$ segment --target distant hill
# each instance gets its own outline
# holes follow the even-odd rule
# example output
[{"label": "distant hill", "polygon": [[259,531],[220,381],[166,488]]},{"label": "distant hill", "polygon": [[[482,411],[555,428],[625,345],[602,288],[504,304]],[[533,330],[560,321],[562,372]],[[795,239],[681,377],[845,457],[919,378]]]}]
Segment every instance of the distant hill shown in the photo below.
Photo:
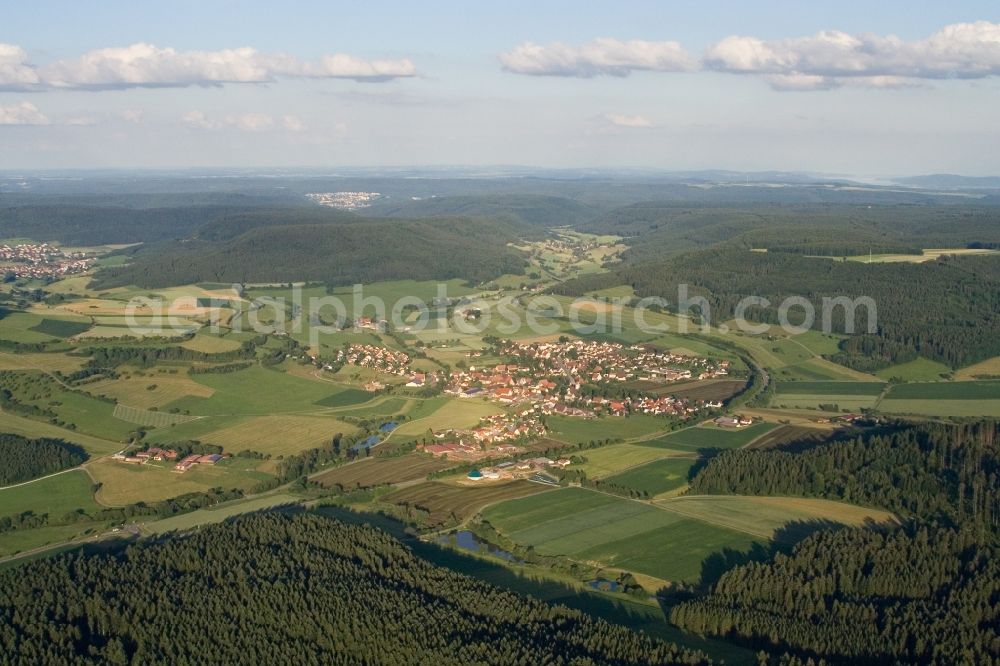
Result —
[{"label": "distant hill", "polygon": [[508,246],[525,229],[511,221],[480,218],[444,218],[415,220],[358,218],[336,224],[284,224],[254,227],[232,238],[227,235],[242,224],[261,221],[254,216],[238,218],[231,227],[210,226],[211,241],[200,237],[143,248],[136,252],[130,265],[103,269],[94,281],[97,288],[133,284],[148,288],[200,282],[263,282],[314,281],[337,285],[401,279],[428,280],[461,279],[477,283],[509,272],[520,273],[526,264],[523,254]]},{"label": "distant hill", "polygon": [[1000,177],[995,176],[977,177],[964,176],[952,174],[931,174],[919,176],[896,178],[895,182],[912,187],[946,189],[1000,189]]},{"label": "distant hill", "polygon": [[596,216],[599,211],[592,206],[565,197],[520,194],[507,195],[451,196],[405,201],[394,200],[373,209],[373,213],[386,216],[415,218],[449,216],[489,217],[493,218],[509,216],[536,227],[574,226],[589,220]]}]

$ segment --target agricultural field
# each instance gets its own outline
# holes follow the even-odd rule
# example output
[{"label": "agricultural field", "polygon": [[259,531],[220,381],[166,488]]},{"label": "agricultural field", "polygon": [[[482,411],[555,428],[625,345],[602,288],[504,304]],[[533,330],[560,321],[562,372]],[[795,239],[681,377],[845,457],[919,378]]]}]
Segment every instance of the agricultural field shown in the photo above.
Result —
[{"label": "agricultural field", "polygon": [[892,514],[829,501],[795,498],[685,497],[661,500],[652,504],[575,488],[565,488],[541,495],[506,502],[485,509],[481,515],[494,527],[517,544],[532,545],[539,554],[566,556],[580,561],[638,572],[665,581],[698,582],[709,558],[724,549],[743,551],[786,536],[782,528],[792,522],[795,529],[787,535],[802,537],[803,522],[829,521],[851,525],[892,520]]},{"label": "agricultural field", "polygon": [[401,456],[383,458],[373,457],[346,464],[313,476],[312,480],[326,487],[339,486],[345,489],[363,488],[389,484],[396,484],[425,478],[429,473],[446,469],[454,464],[439,458],[433,458],[427,455],[409,454]]},{"label": "agricultural field", "polygon": [[[109,506],[122,506],[138,502],[156,502],[193,492],[203,492],[218,487],[226,489],[239,488],[247,491],[270,475],[242,468],[247,462],[236,459],[212,465],[197,465],[183,475],[172,471],[172,465],[145,464],[141,465],[129,464],[106,459],[100,459],[88,464],[88,469],[95,482],[102,484],[96,495],[97,502]],[[256,465],[260,461],[250,461]]]},{"label": "agricultural field", "polygon": [[547,485],[521,480],[507,482],[493,483],[476,486],[466,486],[443,482],[429,482],[398,490],[382,497],[381,501],[388,504],[407,505],[429,511],[428,522],[433,525],[439,525],[454,519],[460,522],[473,516],[484,508],[505,501],[528,496],[551,494],[557,492]]},{"label": "agricultural field", "polygon": [[605,479],[610,484],[629,488],[653,496],[675,491],[686,486],[691,468],[698,462],[696,457],[670,457],[647,463],[633,468]]},{"label": "agricultural field", "polygon": [[821,441],[829,436],[831,431],[827,428],[821,428],[802,425],[792,425],[788,424],[777,427],[749,444],[747,448],[760,449],[776,448],[794,442],[808,443]]},{"label": "agricultural field", "polygon": [[776,424],[761,422],[740,429],[724,428],[706,425],[702,425],[683,429],[660,438],[636,443],[642,446],[662,448],[680,451],[698,451],[702,449],[734,449],[748,445],[757,438],[764,435],[777,427]]},{"label": "agricultural field", "polygon": [[608,416],[595,419],[585,419],[562,416],[551,416],[546,419],[550,438],[563,441],[572,444],[611,439],[629,440],[648,436],[665,429],[667,422],[664,418],[645,414],[638,414],[626,417],[618,417]]},{"label": "agricultural field", "polygon": [[787,535],[780,531],[790,523],[828,522],[851,526],[859,526],[872,523],[887,523],[895,521],[894,515],[889,512],[829,500],[792,497],[711,496],[683,496],[657,501],[657,506],[682,515],[723,527],[747,532],[763,538],[791,541],[801,538],[802,533],[794,530]]},{"label": "agricultural field", "polygon": [[715,401],[726,401],[743,390],[747,382],[743,380],[721,379],[707,379],[691,382],[675,383],[648,388],[648,392],[657,395],[671,395],[692,400]]},{"label": "agricultural field", "polygon": [[285,414],[275,414],[248,418],[233,425],[205,432],[200,438],[204,442],[221,446],[228,452],[238,452],[246,449],[273,456],[287,456],[309,449],[329,444],[335,434],[351,435],[357,432],[356,426],[328,417]]},{"label": "agricultural field", "polygon": [[115,418],[135,425],[159,428],[166,427],[196,419],[199,417],[150,410],[146,410],[121,404],[116,404],[112,413]]},{"label": "agricultural field", "polygon": [[1000,381],[960,381],[956,382],[915,383],[894,385],[878,406],[881,412],[934,416],[1000,416]]},{"label": "agricultural field", "polygon": [[187,530],[197,526],[221,522],[231,517],[250,512],[263,510],[299,502],[299,498],[288,494],[276,493],[250,499],[236,500],[219,505],[204,508],[188,513],[146,523],[142,525],[144,531],[156,534],[161,534],[172,531]]},{"label": "agricultural field", "polygon": [[482,514],[484,519],[508,538],[519,544],[533,546],[538,554],[566,556],[576,560],[638,572],[665,581],[696,582],[701,576],[702,564],[710,555],[725,548],[743,551],[766,539],[666,511],[650,504],[576,488],[565,488],[532,497],[510,501],[488,508]]},{"label": "agricultural field", "polygon": [[777,383],[772,403],[778,407],[799,408],[816,408],[820,405],[836,405],[841,409],[856,411],[875,406],[886,385],[875,382],[812,381],[782,381]]},{"label": "agricultural field", "polygon": [[962,368],[955,372],[955,380],[990,379],[1000,378],[1000,355],[980,362],[973,365]]},{"label": "agricultural field", "polygon": [[[630,468],[639,466],[649,462],[673,455],[678,455],[678,452],[634,444],[614,444],[583,451],[577,454],[587,459],[585,463],[574,465],[571,469],[579,469],[585,472],[588,478],[595,479],[601,479],[618,473]],[[690,455],[684,452],[679,455]]]}]

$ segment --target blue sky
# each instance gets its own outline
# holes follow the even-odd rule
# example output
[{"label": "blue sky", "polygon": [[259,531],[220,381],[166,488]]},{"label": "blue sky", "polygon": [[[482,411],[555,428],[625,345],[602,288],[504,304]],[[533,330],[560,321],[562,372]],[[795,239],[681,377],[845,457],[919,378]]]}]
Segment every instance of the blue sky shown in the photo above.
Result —
[{"label": "blue sky", "polygon": [[125,3],[75,1],[5,7],[0,25],[0,168],[410,165],[431,164],[517,164],[538,166],[781,169],[864,175],[949,172],[1000,174],[1000,7],[994,2],[820,3],[655,2],[585,3],[555,2],[454,3],[206,2]]}]

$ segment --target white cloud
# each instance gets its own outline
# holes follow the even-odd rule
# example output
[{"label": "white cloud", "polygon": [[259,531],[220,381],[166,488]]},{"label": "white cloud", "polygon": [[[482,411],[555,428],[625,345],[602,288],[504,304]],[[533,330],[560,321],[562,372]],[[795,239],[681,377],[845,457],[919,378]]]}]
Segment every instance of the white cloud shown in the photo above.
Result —
[{"label": "white cloud", "polygon": [[22,102],[17,104],[6,106],[0,106],[0,125],[49,125],[50,121],[35,105],[29,102]]},{"label": "white cloud", "polygon": [[544,76],[564,76],[588,78],[601,75],[624,77],[635,71],[654,71],[667,72],[688,71],[697,68],[697,61],[686,53],[678,42],[668,41],[656,42],[636,40],[624,42],[609,38],[599,38],[578,47],[559,43],[544,45],[525,43],[499,56],[504,69],[513,73]]},{"label": "white cloud", "polygon": [[39,80],[36,71],[28,63],[28,58],[26,52],[18,46],[9,44],[0,43],[0,85],[19,86],[32,86],[38,84]]},{"label": "white cloud", "polygon": [[301,132],[306,130],[307,128],[303,121],[295,115],[285,115],[282,119],[282,124],[285,129],[292,132]]},{"label": "white cloud", "polygon": [[974,79],[1000,75],[1000,23],[980,22],[949,25],[922,40],[905,42],[894,36],[852,35],[836,30],[822,31],[813,36],[770,41],[744,36],[728,37],[708,48],[703,63],[706,69],[739,74],[763,74],[775,89],[824,89],[846,84],[885,88],[911,85],[914,79]]},{"label": "white cloud", "polygon": [[120,113],[121,118],[127,122],[135,124],[140,123],[144,119],[145,113],[143,109],[126,109]]},{"label": "white cloud", "polygon": [[618,127],[631,128],[649,128],[654,125],[646,118],[640,115],[606,114],[605,117],[610,123]]},{"label": "white cloud", "polygon": [[776,40],[765,40],[751,36],[729,36],[710,46],[700,60],[688,55],[676,41],[621,41],[609,38],[600,38],[579,46],[556,43],[545,45],[525,43],[499,56],[504,70],[522,74],[588,78],[601,75],[626,76],[634,71],[668,72],[705,70],[744,75],[760,75],[776,90],[825,90],[847,85],[880,88],[910,87],[922,80],[949,79],[973,79],[1000,76],[1000,23],[980,21],[945,26],[925,39],[906,42],[897,37],[868,34],[854,35],[836,30],[825,30],[810,36]]},{"label": "white cloud", "polygon": [[293,115],[285,115],[277,120],[271,115],[260,113],[233,114],[218,118],[211,117],[199,110],[194,110],[184,114],[181,118],[183,124],[193,129],[205,130],[234,129],[249,132],[259,132],[274,129],[283,129],[290,132],[303,132],[308,128],[301,119]]},{"label": "white cloud", "polygon": [[409,59],[367,61],[347,54],[327,54],[315,62],[302,61],[291,55],[279,53],[262,53],[250,47],[212,51],[179,51],[144,43],[136,43],[125,47],[114,47],[91,50],[75,58],[61,60],[38,66],[30,63],[24,50],[15,45],[0,44],[0,89],[15,90],[82,89],[98,90],[143,87],[219,86],[230,83],[261,83],[273,81],[280,77],[328,78],[342,78],[360,81],[380,81],[416,75],[416,68]]}]

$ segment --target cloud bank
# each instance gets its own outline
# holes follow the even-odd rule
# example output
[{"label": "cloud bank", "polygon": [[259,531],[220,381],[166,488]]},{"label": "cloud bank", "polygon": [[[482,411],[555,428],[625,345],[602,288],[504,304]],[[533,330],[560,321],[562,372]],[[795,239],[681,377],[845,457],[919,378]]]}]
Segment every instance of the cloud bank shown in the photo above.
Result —
[{"label": "cloud bank", "polygon": [[367,82],[377,82],[416,76],[416,68],[409,59],[385,60],[366,60],[346,54],[325,55],[316,61],[304,61],[285,53],[263,53],[249,47],[211,51],[180,51],[144,43],[136,43],[128,46],[91,50],[77,57],[40,65],[32,64],[23,48],[10,44],[0,44],[0,90],[35,91],[63,89],[103,90],[142,87],[150,88],[159,87],[218,86],[226,84],[271,82],[281,78],[336,78]]},{"label": "cloud bank", "polygon": [[221,118],[213,118],[201,111],[195,110],[184,114],[181,118],[181,122],[189,128],[205,130],[226,129],[235,129],[248,132],[259,132],[272,129],[278,126],[290,132],[301,132],[307,129],[305,123],[295,115],[285,115],[278,119],[264,113],[250,113],[234,115],[228,115]]},{"label": "cloud bank", "polygon": [[700,59],[690,55],[676,42],[620,41],[604,38],[576,47],[558,43],[543,46],[527,42],[499,56],[503,69],[515,73],[542,76],[565,76],[587,78],[601,75],[626,76],[635,71],[654,71],[669,72],[698,70],[760,76],[777,90],[811,90],[835,88],[844,85],[890,88],[914,85],[923,80],[960,79],[980,79],[1000,75],[1000,23],[979,21],[945,26],[925,39],[906,42],[894,36],[854,35],[834,30],[823,31],[811,36],[769,41],[749,36],[730,36],[710,46]]},{"label": "cloud bank", "polygon": [[578,47],[559,43],[544,45],[525,43],[506,53],[500,54],[500,60],[505,70],[515,73],[542,76],[560,76],[589,78],[601,75],[623,77],[634,71],[652,71],[669,72],[688,71],[697,68],[697,61],[685,52],[679,43],[670,41],[658,42],[635,40],[624,42],[609,38],[599,38]]},{"label": "cloud bank", "polygon": [[0,106],[0,125],[49,125],[51,121],[30,102],[22,102],[17,104],[5,106]]}]

